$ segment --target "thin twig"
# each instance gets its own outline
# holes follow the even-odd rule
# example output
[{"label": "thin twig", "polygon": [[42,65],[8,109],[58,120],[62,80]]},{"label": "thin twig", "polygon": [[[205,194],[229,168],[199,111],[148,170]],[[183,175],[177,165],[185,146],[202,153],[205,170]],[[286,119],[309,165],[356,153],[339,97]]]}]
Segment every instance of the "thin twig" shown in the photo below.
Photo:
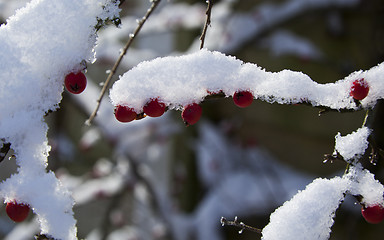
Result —
[{"label": "thin twig", "polygon": [[336,151],[335,153],[329,154],[324,154],[324,158],[323,163],[327,163],[328,162],[332,163],[337,160],[340,161],[342,161],[348,163],[340,154],[340,153]]},{"label": "thin twig", "polygon": [[213,4],[213,0],[207,0],[207,4],[208,4],[206,12],[206,19],[202,33],[200,37],[201,42],[200,47],[201,50],[204,46],[204,45],[206,34],[208,27],[211,23],[211,12]]},{"label": "thin twig", "polygon": [[109,86],[110,82],[122,60],[133,41],[137,35],[140,31],[146,21],[151,14],[159,4],[162,0],[153,0],[151,5],[144,16],[143,16],[141,20],[138,21],[138,25],[133,33],[129,35],[129,38],[126,44],[122,50],[119,57],[112,68],[104,84],[99,97],[97,100],[97,104],[95,109],[86,122],[87,125],[90,125],[93,120],[96,116],[100,106],[103,97],[105,93]]},{"label": "thin twig", "polygon": [[244,231],[242,230],[247,230],[261,234],[262,230],[245,224],[243,222],[239,222],[236,216],[234,220],[234,221],[227,220],[226,218],[222,217],[220,221],[223,227],[224,226],[226,225],[231,226],[235,226],[240,228],[239,234],[240,234]]}]

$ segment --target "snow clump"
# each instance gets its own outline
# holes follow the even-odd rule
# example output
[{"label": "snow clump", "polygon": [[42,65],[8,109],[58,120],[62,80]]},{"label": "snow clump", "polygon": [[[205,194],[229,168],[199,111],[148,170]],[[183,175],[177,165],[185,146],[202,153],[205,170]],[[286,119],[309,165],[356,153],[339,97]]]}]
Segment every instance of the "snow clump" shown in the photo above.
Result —
[{"label": "snow clump", "polygon": [[336,135],[335,140],[335,152],[339,153],[345,160],[349,160],[363,155],[369,144],[367,139],[370,134],[372,130],[371,130],[367,127],[364,127],[360,128],[354,132],[345,136],[341,136],[340,132]]},{"label": "snow clump", "polygon": [[329,238],[332,226],[334,221],[333,219],[336,210],[341,202],[344,198],[344,194],[348,188],[349,181],[345,178],[336,177],[331,179],[316,179],[306,187],[307,188],[295,195],[291,200],[286,202],[273,213],[270,215],[270,222],[262,231],[262,240],[294,240],[298,239],[305,240],[325,240]]}]

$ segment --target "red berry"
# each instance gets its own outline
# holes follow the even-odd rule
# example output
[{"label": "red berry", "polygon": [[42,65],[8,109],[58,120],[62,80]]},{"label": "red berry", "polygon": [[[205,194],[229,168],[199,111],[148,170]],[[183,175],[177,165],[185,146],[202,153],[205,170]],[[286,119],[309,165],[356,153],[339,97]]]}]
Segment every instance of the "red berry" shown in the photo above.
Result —
[{"label": "red berry", "polygon": [[136,113],[133,109],[126,106],[118,105],[115,109],[115,113],[114,111],[115,117],[116,119],[121,122],[130,122],[136,119],[137,114]]},{"label": "red berry", "polygon": [[358,79],[353,82],[350,90],[350,94],[353,98],[357,100],[361,100],[365,98],[368,94],[369,90],[369,86],[367,82],[366,82],[364,78],[360,78],[362,79]]},{"label": "red berry", "polygon": [[182,112],[182,118],[186,125],[188,126],[197,123],[200,118],[202,114],[202,109],[200,105],[195,103],[194,103],[186,106]]},{"label": "red berry", "polygon": [[8,202],[6,206],[6,212],[10,219],[11,219],[16,222],[20,222],[24,221],[27,217],[29,213],[30,207],[27,205],[22,203],[20,204],[16,202]]},{"label": "red berry", "polygon": [[75,73],[71,72],[73,73],[69,73],[65,78],[65,86],[67,90],[71,93],[76,94],[83,92],[86,87],[87,82],[86,77],[82,72]]},{"label": "red berry", "polygon": [[158,101],[157,97],[156,99],[152,99],[148,102],[146,104],[143,108],[144,113],[149,116],[152,117],[159,117],[163,115],[165,111],[165,107],[166,107],[164,103]]},{"label": "red berry", "polygon": [[237,105],[239,107],[244,108],[250,105],[252,105],[251,104],[253,100],[253,96],[251,92],[247,91],[237,91],[233,96],[233,100],[236,106]]},{"label": "red berry", "polygon": [[384,208],[380,205],[372,205],[374,206],[362,207],[361,210],[362,216],[364,217],[366,221],[373,224],[377,224],[384,220]]}]

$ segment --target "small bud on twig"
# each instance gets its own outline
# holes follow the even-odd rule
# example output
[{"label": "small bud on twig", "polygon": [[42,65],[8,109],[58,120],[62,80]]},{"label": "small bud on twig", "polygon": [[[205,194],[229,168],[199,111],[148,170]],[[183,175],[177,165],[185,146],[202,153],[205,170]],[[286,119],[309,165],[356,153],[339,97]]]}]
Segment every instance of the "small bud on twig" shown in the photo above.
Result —
[{"label": "small bud on twig", "polygon": [[261,231],[263,230],[250,226],[247,225],[242,222],[239,222],[237,217],[236,215],[233,221],[228,220],[224,217],[222,217],[220,221],[222,225],[223,226],[227,225],[231,226],[235,226],[240,228],[239,233],[240,234],[245,230],[247,230],[261,234]]}]

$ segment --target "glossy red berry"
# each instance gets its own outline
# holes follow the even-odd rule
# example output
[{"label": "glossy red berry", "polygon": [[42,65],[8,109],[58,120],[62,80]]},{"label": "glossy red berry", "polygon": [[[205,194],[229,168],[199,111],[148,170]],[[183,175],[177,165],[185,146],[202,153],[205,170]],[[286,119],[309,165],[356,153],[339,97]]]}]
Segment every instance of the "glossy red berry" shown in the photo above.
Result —
[{"label": "glossy red berry", "polygon": [[361,210],[362,216],[364,217],[366,221],[373,224],[377,224],[383,221],[384,219],[384,208],[380,205],[372,205],[374,206],[362,207]]},{"label": "glossy red berry", "polygon": [[20,203],[14,202],[8,202],[6,206],[6,212],[10,219],[11,219],[15,222],[21,222],[25,220],[29,214],[30,208],[28,205]]},{"label": "glossy red berry", "polygon": [[70,73],[65,77],[65,81],[64,81],[66,89],[71,93],[75,94],[79,94],[85,90],[87,83],[86,77],[83,72],[73,73],[74,72]]},{"label": "glossy red berry", "polygon": [[233,96],[233,100],[236,106],[237,105],[239,107],[244,108],[250,105],[253,101],[253,96],[251,92],[247,91],[237,91]]},{"label": "glossy red berry", "polygon": [[136,113],[133,109],[126,106],[118,105],[115,109],[114,113],[117,120],[121,122],[130,122],[136,119],[137,114]]},{"label": "glossy red berry", "polygon": [[357,100],[361,100],[365,98],[368,94],[369,90],[369,86],[367,82],[366,82],[364,78],[360,78],[362,79],[358,79],[353,82],[350,90],[350,94],[353,98]]},{"label": "glossy red berry", "polygon": [[184,122],[187,126],[197,123],[200,118],[202,114],[202,109],[200,105],[196,103],[194,103],[186,106],[182,112],[182,118]]},{"label": "glossy red berry", "polygon": [[148,102],[146,104],[143,108],[143,112],[147,115],[151,117],[159,117],[163,115],[166,107],[164,103],[158,101],[157,97],[156,99],[152,99]]}]

